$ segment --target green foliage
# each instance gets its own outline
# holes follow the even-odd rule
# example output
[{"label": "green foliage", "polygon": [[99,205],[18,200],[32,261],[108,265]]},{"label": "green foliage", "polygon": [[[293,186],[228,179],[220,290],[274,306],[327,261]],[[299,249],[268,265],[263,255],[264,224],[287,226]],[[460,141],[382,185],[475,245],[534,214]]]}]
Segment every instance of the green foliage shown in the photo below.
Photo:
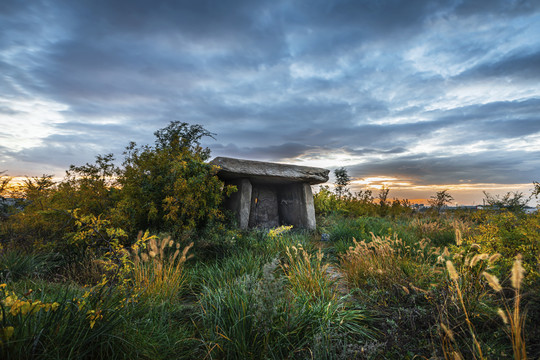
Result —
[{"label": "green foliage", "polygon": [[526,207],[529,200],[525,196],[522,192],[508,192],[501,197],[499,195],[493,196],[485,191],[484,192],[484,202],[489,206],[495,209],[506,209],[513,212],[521,212]]},{"label": "green foliage", "polygon": [[106,216],[108,217],[114,207],[119,196],[116,179],[119,170],[114,163],[115,159],[113,154],[98,155],[94,164],[87,163],[87,164],[80,166],[71,165],[64,179],[58,185],[58,192],[55,200],[59,203],[58,208],[70,211],[77,209],[82,215]]},{"label": "green foliage", "polygon": [[534,188],[533,188],[531,196],[534,196],[537,200],[540,195],[540,183],[535,181],[533,183]]},{"label": "green foliage", "polygon": [[301,292],[294,296],[284,280],[275,274],[279,262],[274,261],[264,266],[262,278],[246,275],[224,282],[218,287],[204,287],[200,302],[201,309],[199,316],[206,332],[202,333],[208,355],[220,358],[232,359],[289,358],[300,351],[307,358],[315,352],[320,359],[336,357],[347,348],[346,344],[368,339],[372,334],[366,326],[366,315],[362,310],[349,308],[340,298],[326,299],[313,297],[313,294]]},{"label": "green foliage", "polygon": [[380,206],[379,212],[381,216],[386,216],[388,212],[388,206],[389,208],[388,201],[388,196],[390,189],[387,187],[383,185],[378,195],[379,206]]},{"label": "green foliage", "polygon": [[429,200],[428,201],[431,207],[435,208],[438,212],[439,211],[452,201],[455,199],[448,193],[448,190],[441,190],[443,191],[438,191],[435,196],[431,196]]},{"label": "green foliage", "polygon": [[396,217],[413,214],[410,201],[395,199],[389,202],[388,198],[389,188],[383,188],[379,194],[376,202],[371,190],[361,190],[353,194],[348,192],[345,194],[333,193],[328,186],[322,186],[314,196],[314,203],[316,215],[323,216],[335,213],[336,214],[346,215],[353,218],[364,216],[387,216]]},{"label": "green foliage", "polygon": [[314,256],[307,251],[300,245],[298,247],[294,246],[287,248],[287,261],[281,266],[290,286],[291,291],[296,297],[302,294],[323,300],[330,300],[335,296],[336,288],[335,281],[331,280],[329,276],[329,264],[323,263],[323,254],[320,249]]},{"label": "green foliage", "polygon": [[347,170],[343,167],[334,170],[334,174],[336,178],[336,185],[335,190],[338,197],[339,198],[348,194],[350,190],[346,187],[349,185],[351,179],[348,174]]},{"label": "green foliage", "polygon": [[[443,322],[459,340],[450,344],[467,357],[481,357],[465,338],[474,334],[484,355],[500,359],[512,352],[504,332],[516,332],[517,326],[501,326],[496,307],[504,308],[508,318],[515,314],[517,297],[528,316],[519,315],[515,323],[525,328],[519,344],[527,344],[530,358],[538,357],[540,350],[537,344],[540,306],[539,295],[540,216],[506,211],[456,212],[413,214],[408,201],[388,199],[389,189],[384,187],[376,200],[369,189],[352,194],[345,188],[350,180],[345,170],[337,174],[339,191],[333,192],[324,186],[314,197],[319,228],[316,233],[283,227],[267,230],[240,231],[226,227],[220,205],[222,194],[235,190],[220,183],[213,168],[205,163],[210,151],[200,146],[200,139],[212,135],[200,126],[176,122],[156,132],[155,145],[138,147],[133,143],[127,147],[122,167],[115,166],[113,155],[98,156],[95,163],[70,167],[64,179],[56,183],[50,175],[25,179],[16,206],[3,207],[0,228],[0,335],[2,358],[229,358],[247,359],[442,358],[451,341],[441,336]],[[516,281],[505,277],[521,252],[523,269],[513,273],[524,277],[520,290],[510,294],[513,306],[504,306],[505,286]],[[490,276],[501,276],[501,297],[493,296],[485,281]],[[13,195],[7,187],[10,179],[0,174],[0,200]],[[459,276],[445,278],[444,263],[450,260]],[[445,190],[432,199],[444,205],[451,197]],[[330,241],[319,242],[320,233],[329,234]],[[533,194],[538,195],[537,182]]]},{"label": "green foliage", "polygon": [[[176,238],[182,238],[200,233],[206,228],[219,225],[225,218],[220,207],[223,193],[230,194],[234,187],[223,188],[223,184],[215,175],[216,168],[204,162],[209,158],[209,149],[201,147],[200,140],[204,137],[213,135],[200,126],[172,121],[168,126],[155,132],[156,140],[154,146],[137,147],[133,142],[127,147],[122,167],[116,167],[113,154],[98,155],[95,162],[79,166],[71,166],[63,180],[55,183],[51,175],[25,179],[20,193],[23,209],[1,223],[0,234],[3,239],[31,248],[55,248],[60,251],[72,250],[72,246],[86,246],[93,241],[83,244],[78,236],[87,236],[81,233],[79,224],[72,215],[76,211],[79,217],[92,217],[106,223],[108,228],[126,232],[119,241],[123,244],[130,239],[134,239],[140,230],[149,230],[155,233],[168,232]],[[2,196],[8,183],[9,179],[2,176]],[[2,197],[2,212],[6,214]],[[85,253],[79,248],[76,253]],[[98,236],[98,232],[94,232],[94,237]]]},{"label": "green foliage", "polygon": [[21,194],[23,210],[12,215],[2,226],[2,233],[14,243],[23,244],[33,248],[50,247],[61,249],[65,247],[66,243],[73,243],[71,236],[76,230],[77,226],[73,218],[70,214],[76,211],[83,216],[91,216],[103,218],[108,218],[115,203],[118,193],[113,178],[115,169],[112,163],[113,159],[112,155],[97,156],[96,164],[88,164],[79,167],[71,166],[63,180],[57,183],[53,182],[52,175],[44,175],[40,177],[26,178],[21,188]]},{"label": "green foliage", "polygon": [[522,254],[523,258],[523,265],[527,273],[525,280],[527,285],[540,280],[540,270],[539,266],[540,258],[540,213],[526,215],[513,213],[508,211],[493,212],[486,211],[477,213],[474,217],[477,222],[475,232],[470,236],[463,240],[468,244],[478,244],[481,248],[483,252],[494,253],[500,253],[503,258],[499,264],[496,274],[501,275],[508,272],[512,265],[514,259],[518,254]]},{"label": "green foliage", "polygon": [[9,190],[9,183],[11,182],[12,178],[8,176],[4,175],[5,171],[0,171],[0,222],[6,219],[9,215],[11,206],[8,202],[7,198]]},{"label": "green foliage", "polygon": [[431,248],[428,240],[423,240],[411,246],[406,244],[395,236],[380,237],[372,234],[372,241],[354,241],[354,243],[341,258],[341,267],[347,276],[349,283],[359,288],[374,287],[380,289],[386,289],[396,286],[405,286],[412,284],[419,287],[430,283],[430,268],[439,250]]},{"label": "green foliage", "polygon": [[318,192],[314,194],[314,203],[315,211],[317,215],[325,215],[329,214],[333,212],[339,212],[345,210],[341,206],[342,202],[340,201],[339,197],[330,190],[328,186],[321,186]]},{"label": "green foliage", "polygon": [[118,182],[122,190],[122,196],[115,211],[115,216],[123,227],[135,233],[142,229],[148,229],[155,232],[169,232],[177,236],[183,233],[189,233],[203,228],[213,221],[223,219],[223,215],[219,207],[222,200],[222,189],[223,185],[215,175],[215,168],[205,162],[209,155],[209,150],[201,147],[199,141],[202,137],[212,135],[198,125],[189,126],[185,123],[172,122],[169,126],[155,133],[156,141],[154,146],[144,146],[137,148],[133,142],[127,147],[123,167],[119,172]]},{"label": "green foliage", "polygon": [[3,334],[0,352],[7,359],[50,358],[83,359],[107,358],[121,347],[122,340],[116,336],[116,330],[120,324],[122,314],[119,310],[125,306],[129,301],[120,294],[105,293],[103,288],[97,288],[82,295],[74,295],[70,293],[59,294],[55,300],[38,299],[30,289],[24,296],[17,294],[2,284],[0,290],[1,326]]}]

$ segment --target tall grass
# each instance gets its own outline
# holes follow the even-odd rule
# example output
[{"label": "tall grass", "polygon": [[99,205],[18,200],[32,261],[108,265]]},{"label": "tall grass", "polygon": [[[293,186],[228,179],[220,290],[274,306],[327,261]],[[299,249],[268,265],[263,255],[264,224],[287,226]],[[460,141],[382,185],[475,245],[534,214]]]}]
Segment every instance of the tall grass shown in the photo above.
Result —
[{"label": "tall grass", "polygon": [[4,249],[0,251],[0,282],[15,281],[26,278],[43,277],[49,274],[53,269],[57,267],[58,255],[54,253],[28,253],[15,249]]},{"label": "tall grass", "polygon": [[24,294],[17,294],[9,289],[6,284],[1,284],[0,289],[0,311],[1,315],[0,330],[1,334],[0,353],[4,359],[52,359],[56,358],[69,359],[84,359],[109,358],[124,346],[123,340],[116,335],[122,322],[122,312],[118,310],[126,303],[125,294],[105,293],[103,288],[88,292],[84,296],[77,295],[70,291],[57,295],[55,300],[48,300],[43,297],[36,298],[31,290]]},{"label": "tall grass", "polygon": [[151,298],[160,300],[169,299],[177,296],[180,290],[184,286],[186,279],[184,269],[184,265],[188,258],[187,253],[194,244],[191,243],[180,250],[180,244],[173,241],[170,237],[166,237],[160,240],[153,237],[148,241],[148,246],[146,250],[133,251],[133,266],[132,275],[134,284],[136,288],[141,289],[143,294]]},{"label": "tall grass", "polygon": [[331,280],[328,273],[329,264],[323,262],[323,254],[320,248],[315,255],[310,254],[300,245],[286,248],[287,262],[281,266],[294,294],[298,295],[302,293],[307,294],[315,298],[320,298],[328,300],[332,299],[335,295],[335,281]]},{"label": "tall grass", "polygon": [[[488,359],[483,349],[487,347],[481,341],[472,320],[473,315],[465,300],[466,296],[462,290],[462,275],[465,270],[472,269],[481,261],[487,262],[496,257],[485,254],[478,254],[465,260],[466,265],[458,271],[451,260],[446,261],[447,272],[450,280],[450,287],[454,292],[454,305],[461,310],[464,317],[469,338],[469,342],[458,339],[458,336],[464,338],[464,333],[457,333],[450,323],[447,310],[441,314],[443,320],[440,324],[441,330],[441,341],[445,358],[464,358],[463,347],[467,348],[467,353],[475,359]],[[513,296],[510,300],[505,297],[503,289],[497,277],[486,271],[482,271],[482,275],[491,289],[500,295],[500,302],[503,308],[498,308],[497,313],[503,323],[503,328],[510,339],[513,357],[517,360],[527,360],[524,329],[526,317],[521,310],[521,295],[520,290],[524,275],[524,270],[521,264],[521,259],[519,255],[514,262],[511,274],[511,284]],[[476,294],[477,298],[486,296],[486,293]]]},{"label": "tall grass", "polygon": [[351,285],[358,287],[370,286],[386,288],[391,287],[395,284],[407,286],[410,282],[421,283],[423,279],[429,278],[432,274],[430,262],[438,253],[438,249],[430,248],[428,240],[423,240],[412,246],[406,244],[396,236],[376,236],[372,233],[372,238],[370,242],[353,240],[354,246],[350,247],[341,259],[341,267]]},{"label": "tall grass", "polygon": [[502,296],[504,309],[499,308],[498,313],[503,321],[506,332],[511,340],[514,357],[514,359],[519,360],[527,359],[524,330],[526,317],[520,308],[522,296],[520,292],[522,283],[524,276],[524,270],[522,264],[521,256],[519,254],[514,262],[511,274],[511,286],[513,290],[513,298],[512,300],[513,306],[509,305],[509,301],[505,298],[497,278],[485,271],[484,275],[490,286]]},{"label": "tall grass", "polygon": [[334,285],[327,273],[327,265],[322,262],[322,252],[312,256],[300,246],[288,249],[285,265],[276,259],[263,266],[260,276],[244,274],[210,286],[203,286],[199,299],[200,311],[198,316],[203,327],[199,330],[209,357],[232,359],[255,359],[268,358],[272,359],[295,358],[302,354],[301,358],[314,356],[319,359],[333,358],[349,344],[364,341],[373,334],[366,325],[366,316],[363,310],[350,308],[346,301],[336,296]]}]

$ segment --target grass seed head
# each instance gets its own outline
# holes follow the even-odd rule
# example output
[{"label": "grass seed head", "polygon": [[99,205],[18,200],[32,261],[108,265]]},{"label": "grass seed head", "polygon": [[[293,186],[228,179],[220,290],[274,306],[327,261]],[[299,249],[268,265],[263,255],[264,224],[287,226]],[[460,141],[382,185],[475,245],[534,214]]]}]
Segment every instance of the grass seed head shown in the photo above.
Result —
[{"label": "grass seed head", "polygon": [[458,246],[460,246],[462,243],[462,235],[460,229],[456,228],[455,230],[456,244]]},{"label": "grass seed head", "polygon": [[459,278],[458,274],[453,264],[450,260],[447,260],[446,262],[446,266],[450,277],[452,280],[457,281]]},{"label": "grass seed head", "polygon": [[155,253],[153,254],[157,254],[158,253],[158,249],[157,244],[155,238],[151,238],[153,239],[150,239],[149,244],[148,244],[151,251]]},{"label": "grass seed head", "polygon": [[475,266],[479,261],[486,260],[489,258],[489,254],[485,253],[481,253],[483,254],[478,254],[474,256],[471,260],[470,265],[471,268]]},{"label": "grass seed head", "polygon": [[165,249],[169,242],[169,241],[173,241],[169,238],[171,237],[165,237],[167,238],[163,238],[160,245],[160,250],[161,250]]},{"label": "grass seed head", "polygon": [[518,254],[512,268],[511,281],[512,287],[515,289],[519,289],[524,276],[524,269],[522,265],[521,255],[519,254]]},{"label": "grass seed head", "polygon": [[446,335],[453,341],[455,341],[453,331],[448,328],[444,323],[440,323],[441,327]]},{"label": "grass seed head", "polygon": [[502,288],[497,277],[493,275],[486,272],[482,272],[483,276],[485,277],[488,282],[488,283],[492,289],[498,292],[502,291]]},{"label": "grass seed head", "polygon": [[491,255],[488,260],[488,264],[489,262],[490,264],[498,260],[502,255],[498,253],[494,253],[496,254]]},{"label": "grass seed head", "polygon": [[508,318],[505,312],[500,308],[498,308],[497,312],[502,319],[504,323],[504,324],[508,324]]}]

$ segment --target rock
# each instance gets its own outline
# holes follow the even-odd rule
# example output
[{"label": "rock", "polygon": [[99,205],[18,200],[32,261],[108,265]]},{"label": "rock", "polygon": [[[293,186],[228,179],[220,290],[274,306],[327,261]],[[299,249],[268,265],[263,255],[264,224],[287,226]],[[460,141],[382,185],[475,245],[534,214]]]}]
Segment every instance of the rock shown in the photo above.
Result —
[{"label": "rock", "polygon": [[225,204],[228,208],[236,213],[239,227],[243,229],[250,228],[271,228],[283,225],[293,225],[294,227],[314,230],[316,226],[313,195],[310,185],[328,181],[329,170],[320,168],[291,165],[219,157],[209,162],[220,167],[216,174],[228,185],[235,185],[239,190],[226,199]]},{"label": "rock", "polygon": [[329,170],[321,168],[283,164],[230,158],[226,157],[217,157],[209,163],[220,167],[218,174],[220,178],[227,179],[231,179],[244,177],[256,180],[262,180],[265,182],[274,182],[278,183],[289,182],[298,182],[307,183],[311,185],[327,182],[329,178]]}]

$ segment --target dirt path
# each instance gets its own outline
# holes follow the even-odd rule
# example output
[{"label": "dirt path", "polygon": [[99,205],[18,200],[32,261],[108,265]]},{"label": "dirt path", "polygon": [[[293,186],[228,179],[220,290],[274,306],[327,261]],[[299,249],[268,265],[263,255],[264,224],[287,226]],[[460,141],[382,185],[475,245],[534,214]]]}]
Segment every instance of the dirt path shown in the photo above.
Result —
[{"label": "dirt path", "polygon": [[349,294],[350,290],[347,283],[345,275],[342,272],[336,265],[330,264],[329,265],[327,269],[327,273],[329,277],[331,280],[336,282],[336,288],[340,296],[344,296],[348,294]]}]

